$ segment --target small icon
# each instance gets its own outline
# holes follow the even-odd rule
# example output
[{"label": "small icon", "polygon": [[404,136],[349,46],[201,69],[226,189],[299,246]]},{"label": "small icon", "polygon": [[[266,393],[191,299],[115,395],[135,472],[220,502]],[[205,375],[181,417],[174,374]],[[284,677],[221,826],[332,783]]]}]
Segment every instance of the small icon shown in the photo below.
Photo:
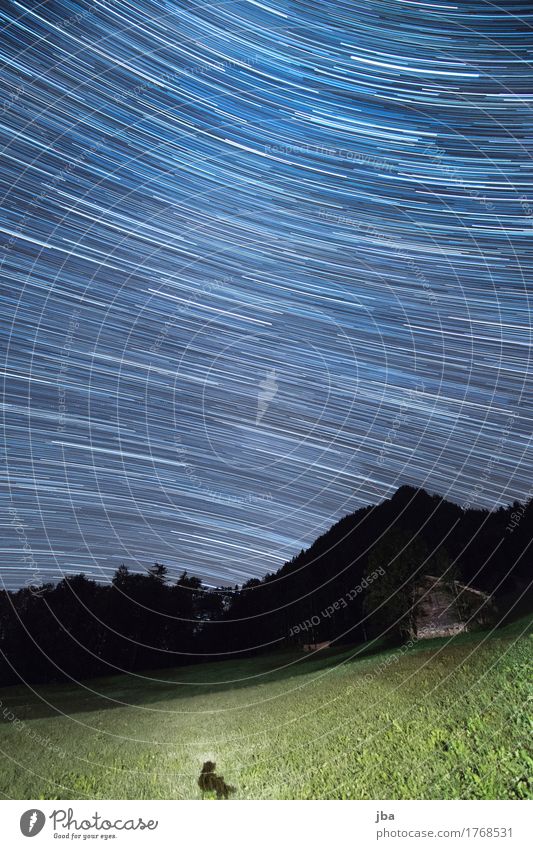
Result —
[{"label": "small icon", "polygon": [[27,837],[32,837],[38,834],[44,826],[46,819],[45,814],[41,811],[37,809],[30,809],[23,813],[20,819],[20,828],[23,835]]}]

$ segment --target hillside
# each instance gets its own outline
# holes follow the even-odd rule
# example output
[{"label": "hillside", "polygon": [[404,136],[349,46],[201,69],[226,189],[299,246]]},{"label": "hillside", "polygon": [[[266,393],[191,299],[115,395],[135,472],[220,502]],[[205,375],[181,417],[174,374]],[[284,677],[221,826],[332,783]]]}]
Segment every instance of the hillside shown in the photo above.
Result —
[{"label": "hillside", "polygon": [[[261,581],[251,580],[231,602],[231,619],[243,619],[242,624],[232,623],[225,632],[231,650],[242,650],[246,647],[274,646],[284,640],[294,624],[305,621],[346,595],[379,564],[388,571],[391,593],[395,592],[395,574],[398,570],[397,553],[410,540],[408,569],[413,576],[419,573],[448,574],[491,594],[500,611],[514,617],[531,612],[533,608],[530,547],[533,537],[533,501],[521,506],[517,503],[491,512],[473,508],[465,509],[437,495],[432,495],[421,489],[403,486],[391,498],[373,506],[365,507],[341,519],[311,545],[276,572],[268,575]],[[321,640],[333,639],[342,643],[365,640],[369,633],[382,633],[388,625],[378,617],[366,619],[365,594],[361,592],[349,606],[336,611],[326,622],[323,618],[314,638]]]}]

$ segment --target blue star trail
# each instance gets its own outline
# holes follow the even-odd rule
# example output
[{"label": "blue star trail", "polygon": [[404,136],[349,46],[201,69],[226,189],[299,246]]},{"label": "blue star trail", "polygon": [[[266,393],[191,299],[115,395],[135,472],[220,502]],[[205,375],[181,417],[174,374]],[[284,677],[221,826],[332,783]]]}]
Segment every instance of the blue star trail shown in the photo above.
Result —
[{"label": "blue star trail", "polygon": [[6,588],[82,571],[105,582],[122,561],[139,572],[159,560],[175,575],[186,568],[212,585],[230,585],[273,571],[347,512],[390,496],[401,483],[425,487],[465,506],[492,508],[531,495],[530,296],[533,264],[532,105],[533,10],[526,2],[278,2],[4,2],[0,9],[2,96],[0,108],[2,212],[0,247],[4,441],[2,579]]}]

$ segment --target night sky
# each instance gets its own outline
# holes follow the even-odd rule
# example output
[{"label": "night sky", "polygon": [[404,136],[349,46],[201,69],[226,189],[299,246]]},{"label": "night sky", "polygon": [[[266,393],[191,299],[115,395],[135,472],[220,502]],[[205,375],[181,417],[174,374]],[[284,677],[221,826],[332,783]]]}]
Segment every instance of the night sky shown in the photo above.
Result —
[{"label": "night sky", "polygon": [[416,2],[409,0],[183,2],[96,0],[89,2],[1,2],[1,325],[4,423],[2,581],[8,588],[80,571],[106,581],[121,561],[138,571],[162,561],[176,574],[185,568],[212,584],[232,584],[275,570],[342,515],[390,496],[401,483],[425,487],[461,504],[488,507],[531,496],[530,295],[533,269],[532,118],[533,7],[527,2]]}]

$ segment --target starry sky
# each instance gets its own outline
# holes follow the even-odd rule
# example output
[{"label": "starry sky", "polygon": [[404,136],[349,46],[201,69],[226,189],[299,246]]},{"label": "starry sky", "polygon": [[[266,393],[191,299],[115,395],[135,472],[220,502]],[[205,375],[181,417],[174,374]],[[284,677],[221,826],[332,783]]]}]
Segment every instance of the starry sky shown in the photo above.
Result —
[{"label": "starry sky", "polygon": [[531,495],[530,303],[533,259],[532,124],[533,7],[527,2],[420,2],[413,0],[244,0],[217,2],[122,0],[0,2],[1,335],[3,396],[2,487],[3,526],[0,575],[6,588],[76,572],[107,580],[122,561],[138,572],[159,560],[175,574],[186,568],[212,585],[233,584],[275,570],[344,514],[390,496],[401,483],[426,487],[464,505],[489,508]]}]

